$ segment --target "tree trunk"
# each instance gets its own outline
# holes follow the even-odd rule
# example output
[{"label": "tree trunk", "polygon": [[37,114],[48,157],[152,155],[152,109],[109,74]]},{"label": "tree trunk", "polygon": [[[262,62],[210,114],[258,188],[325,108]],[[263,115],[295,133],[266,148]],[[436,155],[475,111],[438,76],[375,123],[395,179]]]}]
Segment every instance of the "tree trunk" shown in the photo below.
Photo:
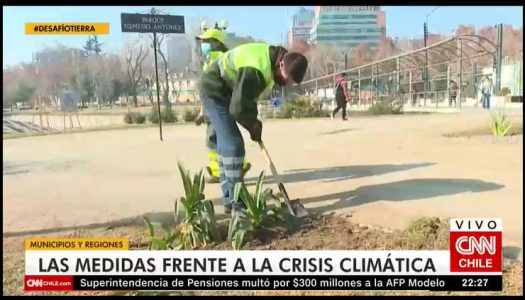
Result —
[{"label": "tree trunk", "polygon": [[163,101],[166,108],[169,109],[171,108],[171,104],[169,100],[169,83],[168,74],[166,71],[166,84],[163,97]]},{"label": "tree trunk", "polygon": [[174,92],[176,99],[176,103],[179,103],[180,90],[180,86],[179,85],[179,90]]},{"label": "tree trunk", "polygon": [[166,58],[164,54],[160,49],[160,42],[159,44],[158,51],[162,59],[164,66],[165,83],[166,85],[163,97],[163,101],[166,108],[169,109],[171,108],[171,104],[169,101],[169,81],[168,66]]},{"label": "tree trunk", "polygon": [[137,94],[135,91],[133,94],[133,99],[134,107],[138,107],[138,101]]},{"label": "tree trunk", "polygon": [[169,100],[169,97],[166,90],[165,91],[163,95],[163,101],[166,108],[169,109],[171,108],[171,104]]},{"label": "tree trunk", "polygon": [[151,94],[149,94],[149,96],[150,104],[153,105],[154,103],[153,95]]},{"label": "tree trunk", "polygon": [[165,107],[169,108],[170,104],[168,95],[167,95],[165,91],[163,95],[163,100]]}]

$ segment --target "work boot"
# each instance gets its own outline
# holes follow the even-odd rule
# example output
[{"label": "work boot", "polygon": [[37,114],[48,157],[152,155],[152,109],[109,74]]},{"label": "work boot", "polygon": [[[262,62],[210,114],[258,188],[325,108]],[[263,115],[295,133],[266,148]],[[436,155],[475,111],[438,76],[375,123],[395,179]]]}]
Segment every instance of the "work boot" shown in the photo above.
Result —
[{"label": "work boot", "polygon": [[247,208],[242,200],[239,201],[239,202],[235,204],[233,208],[234,208],[234,212],[245,212]]},{"label": "work boot", "polygon": [[[240,211],[244,211],[247,209],[243,201],[238,201],[240,202],[235,205],[235,211],[239,212]],[[233,209],[233,205],[231,203],[229,204],[225,204],[224,207],[224,213],[227,214],[231,214]]]},{"label": "work boot", "polygon": [[244,178],[245,174],[251,169],[251,164],[249,163],[247,163],[245,167],[244,165],[243,168],[241,172],[241,178]]},{"label": "work boot", "polygon": [[232,205],[231,203],[229,204],[225,204],[224,207],[224,213],[227,214],[231,214],[232,209]]},{"label": "work boot", "polygon": [[348,120],[347,117],[345,117],[341,120],[346,121]]}]

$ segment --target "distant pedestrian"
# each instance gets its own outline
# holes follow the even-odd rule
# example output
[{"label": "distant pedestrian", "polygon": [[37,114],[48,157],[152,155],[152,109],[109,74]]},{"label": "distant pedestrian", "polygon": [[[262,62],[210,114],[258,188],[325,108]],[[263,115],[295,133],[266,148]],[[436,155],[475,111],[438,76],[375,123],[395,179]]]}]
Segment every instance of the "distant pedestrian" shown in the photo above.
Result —
[{"label": "distant pedestrian", "polygon": [[454,106],[456,106],[456,100],[458,88],[458,86],[455,81],[451,80],[450,79],[449,92],[449,106],[452,106],[452,102],[454,102]]},{"label": "distant pedestrian", "polygon": [[346,115],[346,107],[349,100],[350,99],[349,94],[347,88],[347,84],[345,79],[346,73],[342,73],[337,76],[336,80],[335,91],[335,98],[337,106],[331,114],[331,118],[333,119],[334,118],[336,113],[341,109],[342,109],[342,118],[343,120],[347,120]]},{"label": "distant pedestrian", "polygon": [[490,102],[491,94],[492,84],[491,80],[487,77],[486,76],[482,79],[481,86],[482,97],[481,99],[482,105],[484,109],[490,109]]}]

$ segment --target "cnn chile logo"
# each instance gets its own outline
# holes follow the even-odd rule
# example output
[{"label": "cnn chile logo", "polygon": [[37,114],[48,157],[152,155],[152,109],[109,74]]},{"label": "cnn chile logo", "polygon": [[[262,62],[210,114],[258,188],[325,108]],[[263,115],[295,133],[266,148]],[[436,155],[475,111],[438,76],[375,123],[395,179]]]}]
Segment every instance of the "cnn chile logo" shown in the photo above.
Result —
[{"label": "cnn chile logo", "polygon": [[42,276],[38,275],[26,275],[25,280],[24,291],[65,291],[73,289],[73,278],[72,276],[46,275]]},{"label": "cnn chile logo", "polygon": [[450,220],[450,268],[451,272],[502,272],[502,223],[501,219],[492,219],[487,218],[481,219],[470,219],[459,218]]}]

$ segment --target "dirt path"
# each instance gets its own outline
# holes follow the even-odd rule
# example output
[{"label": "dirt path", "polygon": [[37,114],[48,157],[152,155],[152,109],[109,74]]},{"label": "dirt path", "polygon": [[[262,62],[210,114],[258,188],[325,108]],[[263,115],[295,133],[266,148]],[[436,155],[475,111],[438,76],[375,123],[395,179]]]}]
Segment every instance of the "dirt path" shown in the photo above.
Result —
[{"label": "dirt path", "polygon": [[[486,112],[469,112],[459,114],[354,118],[347,122],[326,119],[304,120],[278,120],[265,122],[263,138],[279,170],[283,172],[288,191],[292,198],[300,197],[309,208],[318,212],[338,211],[351,214],[354,222],[401,229],[415,218],[421,216],[502,217],[504,226],[504,244],[522,246],[523,201],[522,136],[500,141],[485,137],[463,138],[446,138],[442,134],[489,125],[490,115]],[[157,128],[61,135],[4,140],[3,197],[3,217],[4,235],[23,231],[54,230],[89,224],[98,224],[113,221],[123,221],[146,212],[170,213],[174,197],[182,194],[180,179],[176,165],[178,160],[194,171],[206,164],[207,157],[204,145],[205,128],[184,125],[164,128],[164,142],[160,142]],[[267,164],[251,140],[247,145],[248,158],[254,165],[247,178],[252,182]],[[219,186],[209,185],[205,189],[210,198],[219,197]],[[217,212],[223,212],[217,200]],[[523,120],[520,114],[514,120]]]}]

